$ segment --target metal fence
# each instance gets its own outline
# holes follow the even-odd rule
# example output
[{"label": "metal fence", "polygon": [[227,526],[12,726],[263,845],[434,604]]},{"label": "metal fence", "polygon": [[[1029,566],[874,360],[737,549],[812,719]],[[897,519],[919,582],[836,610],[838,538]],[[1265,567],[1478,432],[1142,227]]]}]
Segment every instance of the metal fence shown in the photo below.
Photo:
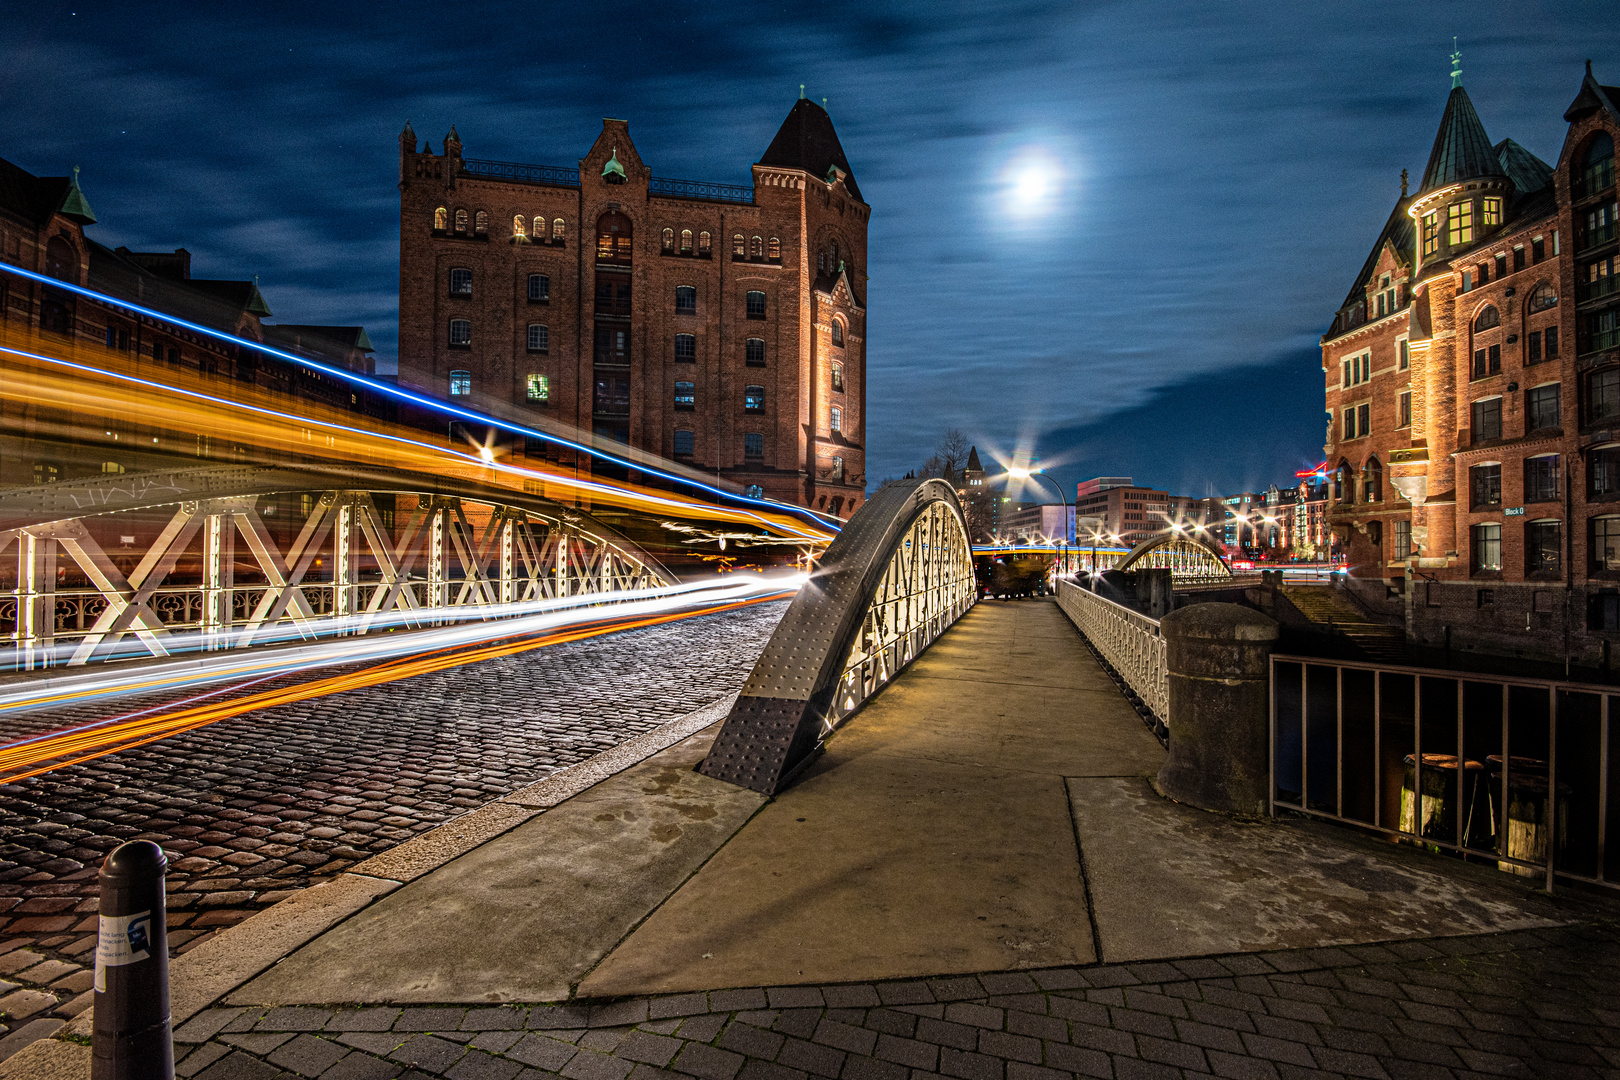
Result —
[{"label": "metal fence", "polygon": [[1115,602],[1103,598],[1067,580],[1060,580],[1058,586],[1058,605],[1154,715],[1157,728],[1167,731],[1169,722],[1167,652],[1158,622]]},{"label": "metal fence", "polygon": [[1272,812],[1285,809],[1372,829],[1440,851],[1493,861],[1504,871],[1543,879],[1550,890],[1556,878],[1620,888],[1620,850],[1607,842],[1620,822],[1610,704],[1620,688],[1531,679],[1278,655],[1271,662],[1271,720]]},{"label": "metal fence", "polygon": [[650,177],[649,182],[649,194],[659,196],[750,204],[754,203],[755,193],[752,186],[726,184],[701,181],[693,181],[659,177]]},{"label": "metal fence", "polygon": [[476,159],[461,159],[461,173],[466,176],[518,181],[545,185],[576,188],[580,187],[579,170],[577,166],[554,166],[504,162]]}]

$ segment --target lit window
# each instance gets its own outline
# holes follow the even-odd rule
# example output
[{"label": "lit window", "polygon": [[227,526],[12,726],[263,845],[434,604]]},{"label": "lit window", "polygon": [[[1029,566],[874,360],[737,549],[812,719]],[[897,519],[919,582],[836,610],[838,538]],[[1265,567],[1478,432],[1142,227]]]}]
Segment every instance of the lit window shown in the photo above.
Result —
[{"label": "lit window", "polygon": [[106,461],[101,464],[101,472],[104,474],[121,474],[125,472],[125,468],[122,464],[112,461]]},{"label": "lit window", "polygon": [[1440,245],[1439,238],[1439,212],[1435,211],[1423,216],[1423,250],[1425,256],[1433,254],[1437,251]]},{"label": "lit window", "polygon": [[465,396],[471,394],[472,379],[471,372],[466,370],[455,370],[450,373],[449,387],[451,396]]},{"label": "lit window", "polygon": [[473,282],[471,269],[463,268],[452,268],[449,272],[449,290],[451,295],[458,296],[470,296],[473,290],[472,286]]},{"label": "lit window", "polygon": [[512,234],[514,239],[527,239],[525,219],[523,215],[515,215],[513,219]]},{"label": "lit window", "polygon": [[691,230],[682,230],[680,250],[682,254],[691,254],[693,249],[692,245],[693,237]]},{"label": "lit window", "polygon": [[526,392],[527,400],[534,402],[548,402],[550,398],[550,379],[548,375],[535,373],[527,375],[526,384]]},{"label": "lit window", "polygon": [[1611,445],[1592,450],[1589,455],[1588,473],[1590,497],[1620,495],[1620,447]]},{"label": "lit window", "polygon": [[1561,425],[1561,386],[1557,383],[1531,388],[1527,393],[1528,430],[1532,431],[1556,428]]},{"label": "lit window", "polygon": [[471,338],[471,321],[463,319],[451,319],[449,325],[449,345],[454,346],[469,346]]},{"label": "lit window", "polygon": [[766,293],[762,291],[748,291],[746,295],[746,313],[748,318],[766,318]]},{"label": "lit window", "polygon": [[1559,476],[1560,456],[1556,454],[1549,454],[1526,459],[1524,467],[1524,501],[1528,503],[1537,502],[1556,501],[1559,497]]},{"label": "lit window", "polygon": [[763,458],[764,446],[764,437],[762,433],[745,433],[744,440],[744,452],[746,458]]},{"label": "lit window", "polygon": [[1593,541],[1592,545],[1594,568],[1601,570],[1620,570],[1620,517],[1595,518],[1592,522]]},{"label": "lit window", "polygon": [[745,342],[745,361],[748,366],[765,366],[765,341],[760,338],[748,338]]},{"label": "lit window", "polygon": [[693,456],[695,443],[695,436],[693,430],[679,429],[674,432],[673,447],[674,454],[677,458]]},{"label": "lit window", "polygon": [[549,349],[549,327],[544,324],[529,324],[527,330],[527,349],[531,352],[546,353]]},{"label": "lit window", "polygon": [[743,234],[738,233],[733,236],[733,258],[743,258],[746,254],[746,242]]},{"label": "lit window", "polygon": [[488,213],[483,210],[476,211],[474,229],[475,235],[486,235],[488,228]]},{"label": "lit window", "polygon": [[830,475],[830,479],[837,480],[842,480],[844,477],[844,459],[840,456],[833,456],[832,461]]},{"label": "lit window", "polygon": [[[1547,310],[1557,306],[1558,300],[1556,289],[1549,283],[1543,282],[1536,287],[1528,299],[1528,309],[1532,312]],[[1594,263],[1587,267],[1588,281],[1597,279],[1597,272],[1601,266],[1602,279],[1609,280],[1613,270],[1613,256],[1601,263]],[[1585,299],[1594,298],[1589,294]],[[1603,291],[1612,291],[1612,288]]]},{"label": "lit window", "polygon": [[565,239],[565,227],[564,218],[555,218],[552,224],[552,242],[559,243]]},{"label": "lit window", "polygon": [[667,254],[674,252],[674,231],[670,228],[662,229],[661,240],[662,251]]},{"label": "lit window", "polygon": [[465,234],[468,226],[468,214],[466,210],[462,209],[458,209],[455,213],[455,232]]},{"label": "lit window", "polygon": [[831,368],[831,389],[836,392],[844,392],[844,368],[842,362],[834,361]]},{"label": "lit window", "polygon": [[711,236],[709,232],[705,231],[699,233],[698,245],[698,254],[705,257],[709,255],[711,251]]},{"label": "lit window", "polygon": [[1502,199],[1494,197],[1487,197],[1482,200],[1481,215],[1481,225],[1500,225],[1502,221]]},{"label": "lit window", "polygon": [[1391,523],[1391,543],[1390,558],[1395,560],[1407,558],[1412,554],[1411,539],[1411,520],[1396,520]]},{"label": "lit window", "polygon": [[830,410],[829,429],[832,432],[841,432],[843,415],[842,408],[838,406],[832,406]]},{"label": "lit window", "polygon": [[768,258],[774,261],[780,261],[781,256],[780,251],[780,243],[778,238],[773,237],[768,240]]},{"label": "lit window", "polygon": [[675,309],[677,314],[695,314],[696,308],[696,289],[692,286],[677,286],[675,292]]},{"label": "lit window", "polygon": [[1478,571],[1501,571],[1501,524],[1492,523],[1476,525],[1472,528],[1473,546],[1473,570]]},{"label": "lit window", "polygon": [[1473,238],[1472,201],[1465,201],[1449,207],[1447,211],[1448,219],[1448,240],[1450,247],[1471,243]]},{"label": "lit window", "polygon": [[675,359],[679,361],[695,361],[695,335],[689,334],[676,334],[674,343]]},{"label": "lit window", "polygon": [[549,302],[549,276],[542,274],[529,274],[527,282],[527,297],[530,302]]},{"label": "lit window", "polygon": [[836,346],[844,346],[844,332],[842,320],[834,319],[832,323],[831,333],[832,343]]},{"label": "lit window", "polygon": [[749,255],[753,258],[762,258],[764,254],[763,241],[761,237],[757,235],[751,238]]},{"label": "lit window", "polygon": [[433,227],[437,231],[445,231],[448,227],[448,212],[446,207],[440,207],[435,210]]},{"label": "lit window", "polygon": [[1478,510],[1495,507],[1501,505],[1501,465],[1498,463],[1471,467],[1470,475],[1471,509]]},{"label": "lit window", "polygon": [[745,411],[752,413],[763,413],[765,409],[765,387],[761,385],[751,385],[745,387]]},{"label": "lit window", "polygon": [[677,411],[693,411],[695,407],[695,383],[690,381],[677,381],[674,385],[673,408]]}]

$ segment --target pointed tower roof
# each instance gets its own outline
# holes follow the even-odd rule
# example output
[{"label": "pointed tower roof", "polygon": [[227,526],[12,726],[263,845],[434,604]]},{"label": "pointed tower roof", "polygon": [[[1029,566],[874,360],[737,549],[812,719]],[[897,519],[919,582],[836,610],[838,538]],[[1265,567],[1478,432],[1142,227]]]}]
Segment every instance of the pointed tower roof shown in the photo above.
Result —
[{"label": "pointed tower roof", "polygon": [[1419,195],[1464,180],[1505,175],[1482,124],[1464,88],[1458,84],[1451,90],[1432,151],[1419,190]]},{"label": "pointed tower roof", "polygon": [[73,169],[73,175],[69,182],[68,188],[58,212],[77,221],[82,225],[94,224],[97,220],[78,183],[79,166],[75,165]]},{"label": "pointed tower roof", "polygon": [[826,178],[834,165],[845,174],[844,183],[852,195],[863,200],[831,120],[825,109],[809,99],[799,98],[795,103],[758,164],[803,170],[818,178]]},{"label": "pointed tower roof", "polygon": [[970,446],[970,451],[965,466],[965,471],[972,472],[983,472],[981,463],[976,451],[976,446]]},{"label": "pointed tower roof", "polygon": [[1605,109],[1619,121],[1620,111],[1616,106],[1616,102],[1620,100],[1620,87],[1609,87],[1599,84],[1592,72],[1591,63],[1588,59],[1581,90],[1564,114],[1564,120],[1571,123],[1600,109]]}]

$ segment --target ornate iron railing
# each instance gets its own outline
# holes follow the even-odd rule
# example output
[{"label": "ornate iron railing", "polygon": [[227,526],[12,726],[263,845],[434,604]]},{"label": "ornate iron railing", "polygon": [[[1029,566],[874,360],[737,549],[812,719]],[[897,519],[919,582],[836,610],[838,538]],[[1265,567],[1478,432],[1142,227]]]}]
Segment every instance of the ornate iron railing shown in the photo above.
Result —
[{"label": "ornate iron railing", "polygon": [[708,775],[770,794],[780,791],[813,756],[825,738],[971,607],[977,596],[966,524],[952,486],[939,479],[925,479],[891,485],[880,490],[853,516],[784,615],[700,769]]},{"label": "ornate iron railing", "polygon": [[579,167],[539,165],[474,159],[461,159],[461,173],[467,176],[516,181],[573,188],[580,188]]},{"label": "ornate iron railing", "polygon": [[1159,623],[1126,607],[1103,598],[1067,580],[1059,580],[1057,601],[1064,612],[1151,712],[1159,726],[1167,730],[1170,722],[1166,641],[1161,633]]},{"label": "ornate iron railing", "polygon": [[755,193],[753,186],[735,185],[657,177],[651,177],[649,185],[649,193],[658,196],[749,204],[754,202]]}]

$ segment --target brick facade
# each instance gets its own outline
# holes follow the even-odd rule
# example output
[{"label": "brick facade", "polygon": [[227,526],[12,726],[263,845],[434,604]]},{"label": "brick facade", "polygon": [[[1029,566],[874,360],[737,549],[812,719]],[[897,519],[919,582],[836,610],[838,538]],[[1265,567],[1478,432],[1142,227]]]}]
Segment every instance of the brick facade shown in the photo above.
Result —
[{"label": "brick facade", "polygon": [[1564,118],[1569,125],[1559,160],[1549,166],[1509,139],[1492,145],[1462,86],[1455,85],[1418,191],[1400,198],[1322,345],[1333,530],[1347,545],[1353,583],[1369,601],[1404,611],[1411,639],[1516,655],[1606,665],[1620,619],[1620,560],[1593,550],[1592,541],[1620,511],[1620,478],[1603,449],[1620,441],[1620,335],[1613,331],[1620,295],[1610,289],[1615,245],[1612,151],[1604,166],[1602,146],[1620,136],[1620,90],[1599,85],[1589,71]]},{"label": "brick facade", "polygon": [[[659,180],[639,156],[624,121],[610,119],[576,170],[466,160],[454,128],[437,156],[408,129],[401,135],[400,382],[412,389],[522,418],[538,427],[592,433],[599,444],[625,444],[786,501],[846,517],[864,501],[866,236],[869,214],[824,110],[801,98],[752,173],[753,189]],[[518,455],[546,453],[539,441],[499,449]]]}]

